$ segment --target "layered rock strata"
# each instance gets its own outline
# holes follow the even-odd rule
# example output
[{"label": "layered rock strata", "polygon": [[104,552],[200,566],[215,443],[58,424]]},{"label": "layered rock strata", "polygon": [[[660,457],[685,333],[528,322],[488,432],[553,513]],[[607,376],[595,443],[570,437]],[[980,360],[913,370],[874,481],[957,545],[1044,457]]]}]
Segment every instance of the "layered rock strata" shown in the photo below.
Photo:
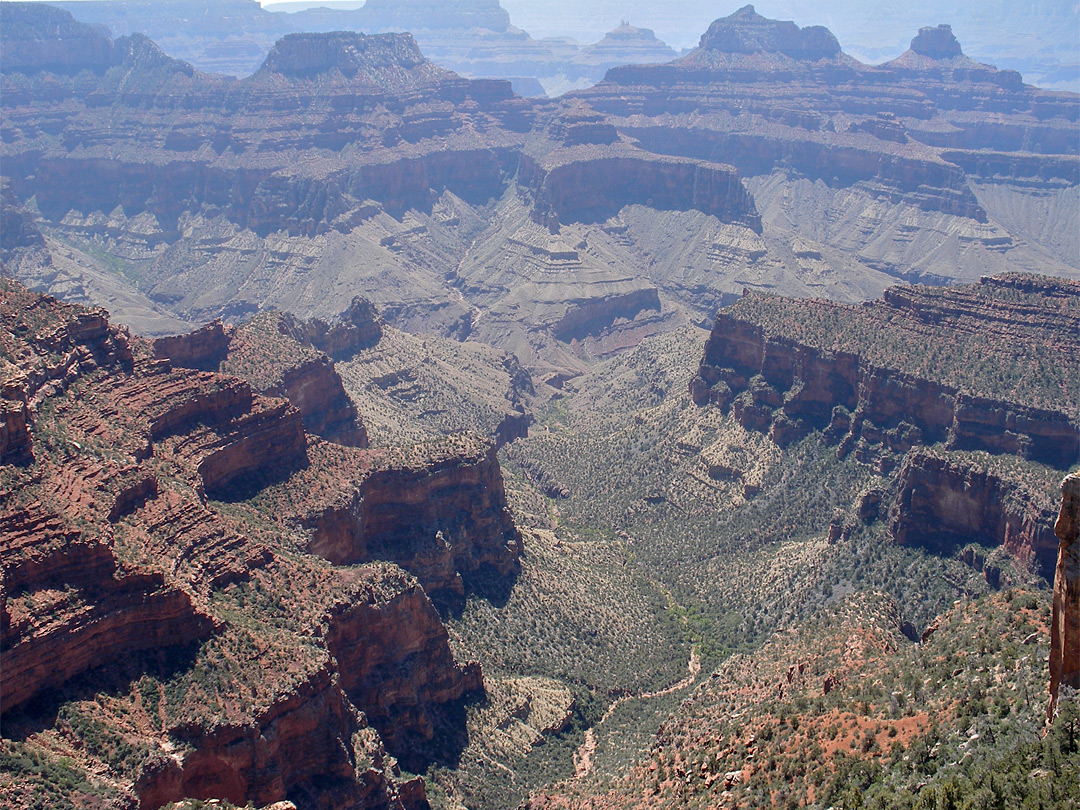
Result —
[{"label": "layered rock strata", "polygon": [[420,740],[430,740],[435,733],[429,707],[457,700],[465,693],[484,689],[479,663],[458,664],[449,650],[447,632],[420,585],[414,582],[408,584],[390,600],[362,599],[337,607],[328,618],[326,643],[341,675],[341,685],[350,698],[380,730],[385,743],[401,750],[403,745]]},{"label": "layered rock strata", "polygon": [[584,221],[603,222],[627,205],[641,201],[642,189],[647,189],[649,205],[662,210],[697,210],[726,222],[739,222],[760,233],[760,218],[737,172],[731,166],[677,158],[664,158],[637,150],[594,145],[564,147],[535,162],[527,156],[522,163],[519,179],[533,194],[533,216],[540,222],[553,228],[564,222]]},{"label": "layered rock strata", "polygon": [[[801,29],[793,23],[767,19],[748,6],[712,24],[693,53],[665,65],[634,66],[612,69],[603,83],[578,95],[593,107],[612,116],[620,130],[657,151],[714,160],[719,154],[745,174],[767,172],[779,167],[844,185],[860,182],[873,193],[909,200],[928,210],[938,210],[984,221],[987,215],[968,188],[962,171],[935,148],[993,149],[1010,140],[1007,130],[1039,146],[1022,150],[1048,156],[1046,167],[1062,160],[1049,155],[1065,155],[1068,166],[1075,164],[1075,147],[1064,135],[1080,111],[1074,95],[1040,91],[1024,85],[1015,71],[1000,71],[965,57],[947,25],[920,30],[907,54],[875,68],[845,56],[834,36],[819,25]],[[995,117],[984,126],[979,122],[986,113]]]},{"label": "layered rock strata", "polygon": [[187,334],[160,337],[153,341],[153,350],[155,358],[170,361],[174,366],[204,371],[217,371],[228,353],[230,337],[219,319]]},{"label": "layered rock strata", "polygon": [[[326,318],[357,293],[369,297],[399,329],[490,342],[552,379],[564,378],[657,332],[706,317],[744,287],[853,301],[878,294],[893,278],[943,283],[1012,268],[1074,276],[1075,235],[1064,226],[1075,214],[1077,98],[1025,87],[1015,74],[971,62],[945,30],[922,34],[909,55],[874,68],[847,57],[827,30],[766,19],[747,7],[713,24],[693,53],[667,64],[617,68],[599,87],[543,105],[512,96],[509,82],[466,80],[432,64],[406,35],[308,34],[283,37],[254,76],[235,81],[200,73],[137,35],[116,40],[48,12],[7,3],[3,11],[21,24],[3,26],[12,54],[41,49],[38,60],[16,62],[3,74],[4,136],[0,145],[12,205],[34,221],[45,241],[4,270],[45,289],[113,300],[126,294],[142,325],[154,310],[197,324],[220,317],[231,323],[271,307]],[[101,41],[101,59],[88,49],[86,69],[52,64],[65,39]],[[470,18],[464,7],[431,11],[421,3],[421,19]]]},{"label": "layered rock strata", "polygon": [[[187,797],[264,805],[289,798],[315,808],[351,806],[412,810],[427,806],[423,781],[405,779],[382,741],[408,754],[412,740],[429,740],[445,720],[438,708],[484,686],[478,665],[456,663],[438,615],[417,580],[389,562],[339,568],[321,558],[297,553],[311,538],[260,513],[264,493],[302,494],[293,479],[323,482],[369,480],[365,494],[375,538],[414,526],[406,510],[425,500],[424,521],[463,529],[453,538],[479,562],[511,568],[521,546],[502,545],[503,556],[481,547],[489,523],[515,538],[493,455],[476,492],[453,471],[476,464],[475,456],[447,445],[435,459],[424,448],[410,450],[407,476],[379,481],[379,472],[398,468],[372,451],[330,444],[304,433],[300,411],[285,401],[261,397],[244,379],[181,367],[152,356],[154,347],[109,325],[104,313],[65,305],[4,280],[0,289],[0,359],[12,379],[17,377],[34,454],[6,453],[0,487],[2,672],[3,721],[45,762],[72,750],[131,804],[151,809]],[[214,325],[175,351],[194,365],[214,358],[222,331]],[[43,729],[34,701],[47,691],[62,709]],[[110,698],[87,701],[84,675]],[[463,552],[453,564],[468,565]]]},{"label": "layered rock strata", "polygon": [[213,629],[212,619],[195,608],[188,593],[167,583],[160,572],[120,567],[108,544],[88,538],[57,515],[51,514],[36,504],[25,509],[0,515],[0,533],[4,537],[3,654],[4,661],[0,710],[7,711],[46,690],[59,687],[83,672],[109,664],[116,656],[185,645],[208,635]]},{"label": "layered rock strata", "polygon": [[[6,170],[17,196],[25,195],[29,171],[42,213],[59,221],[69,210],[112,212],[119,204],[129,216],[146,211],[161,224],[174,222],[182,212],[220,213],[261,234],[282,229],[311,236],[364,217],[364,200],[375,200],[392,211],[430,204],[433,190],[451,189],[468,200],[500,195],[505,185],[506,157],[502,153],[529,124],[529,111],[504,82],[464,80],[425,59],[409,34],[296,34],[280,40],[256,74],[238,83],[194,71],[188,64],[171,59],[143,36],[109,40],[100,30],[73,22],[65,12],[41,12],[13,4],[4,14],[24,24],[5,26],[5,52],[21,48],[37,54],[38,63],[19,58],[4,69],[4,102],[13,130],[28,135],[37,130],[38,116],[51,106],[67,132],[82,144],[79,155],[71,154],[59,140],[43,151],[17,139],[4,152]],[[98,42],[107,53],[95,91],[116,94],[106,118],[68,71],[54,74],[61,87],[44,93],[48,45],[65,48],[64,25]],[[352,144],[368,154],[360,161],[333,156]],[[314,164],[291,159],[298,150],[320,155]],[[294,98],[311,113],[298,115]],[[384,109],[396,120],[376,120]],[[180,235],[166,227],[164,236],[171,240]]]},{"label": "layered rock strata", "polygon": [[[873,462],[878,448],[900,454],[917,445],[943,442],[950,448],[1013,454],[1062,468],[1071,466],[1080,454],[1080,430],[1068,398],[1034,380],[1044,373],[1062,377],[1063,391],[1076,384],[1076,338],[1080,324],[1080,290],[1075,283],[1017,276],[986,279],[978,286],[938,293],[922,288],[895,288],[868,308],[751,296],[718,316],[691,390],[695,402],[730,407],[742,425],[769,433],[781,445],[820,429],[838,445],[841,455],[854,450]],[[906,344],[924,346],[923,340],[950,341],[949,357],[931,366]],[[1027,350],[1032,358],[1043,358],[1040,369],[1027,368]],[[986,359],[990,354],[1003,370],[995,373]]]},{"label": "layered rock strata", "polygon": [[320,320],[300,321],[287,315],[269,314],[241,327],[225,329],[220,320],[188,334],[158,338],[153,343],[155,356],[185,368],[221,371],[238,375],[253,385],[265,396],[284,398],[302,414],[304,429],[327,440],[349,446],[366,447],[368,442],[366,430],[345,390],[332,361],[314,346],[326,346],[341,356],[377,341],[381,327],[371,304],[358,298],[333,327]]},{"label": "layered rock strata", "polygon": [[[1057,543],[1052,531],[1054,511],[1019,482],[997,475],[978,465],[914,450],[906,456],[899,473],[896,498],[888,512],[889,531],[893,541],[901,545],[919,546],[939,554],[950,555],[974,539],[987,546],[1002,546],[1023,562],[1029,562],[1048,577],[1057,559]],[[992,585],[1000,573],[988,568],[983,570]]]},{"label": "layered rock strata", "polygon": [[[517,571],[522,539],[514,526],[505,499],[501,473],[493,446],[459,435],[441,446],[417,446],[413,455],[388,454],[332,484],[324,483],[317,490],[301,477],[295,482],[309,506],[293,518],[312,532],[306,549],[337,564],[353,564],[374,559],[394,561],[416,576],[430,593],[463,594],[466,580],[484,570],[506,577]],[[301,500],[297,495],[287,494],[289,502]]]}]

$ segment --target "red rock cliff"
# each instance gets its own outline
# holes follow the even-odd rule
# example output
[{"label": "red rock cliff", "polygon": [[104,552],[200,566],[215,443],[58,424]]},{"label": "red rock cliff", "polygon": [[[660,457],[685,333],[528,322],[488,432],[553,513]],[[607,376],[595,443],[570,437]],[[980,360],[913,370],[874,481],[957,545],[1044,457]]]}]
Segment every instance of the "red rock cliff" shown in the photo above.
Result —
[{"label": "red rock cliff", "polygon": [[432,706],[458,700],[464,693],[484,688],[479,663],[460,665],[454,659],[449,647],[447,632],[433,606],[416,580],[406,579],[400,590],[389,600],[376,598],[372,594],[338,606],[328,618],[327,647],[336,660],[342,686],[356,706],[363,710],[389,746],[399,749],[411,740],[432,738],[434,730],[430,714]]},{"label": "red rock cliff", "polygon": [[[945,442],[950,449],[1009,453],[1066,469],[1080,457],[1080,428],[1070,413],[1070,402],[1056,393],[1058,385],[1031,383],[1044,373],[1029,366],[1042,361],[1050,374],[1076,377],[1079,286],[1063,280],[1001,277],[964,288],[935,291],[924,288],[893,288],[879,301],[862,307],[752,296],[719,313],[690,391],[696,403],[730,407],[743,426],[767,432],[782,445],[821,429],[843,455],[853,450],[869,463],[893,463],[881,453],[903,453],[917,445]],[[979,370],[988,368],[987,353],[1015,379],[979,377]],[[952,357],[926,358],[941,341],[956,347]],[[1011,392],[1008,396],[987,393],[997,387]]]},{"label": "red rock cliff", "polygon": [[429,454],[419,447],[415,459],[381,463],[338,489],[315,493],[315,502],[300,519],[313,531],[308,549],[340,565],[382,559],[396,562],[415,575],[429,592],[464,593],[463,578],[486,567],[506,576],[516,571],[522,544],[506,504],[501,471],[493,448],[477,444],[472,450]]},{"label": "red rock cliff", "polygon": [[[295,407],[254,393],[248,383],[226,375],[171,367],[168,361],[150,359],[151,347],[109,326],[102,313],[64,305],[0,281],[0,356],[17,377],[39,453],[18,467],[5,457],[0,492],[0,565],[2,569],[0,706],[6,724],[26,721],[20,709],[45,689],[59,689],[66,709],[86,721],[57,731],[127,796],[147,810],[187,796],[264,804],[289,798],[319,810],[348,806],[417,810],[427,805],[422,781],[405,780],[357,703],[396,744],[432,735],[435,706],[482,687],[479,669],[454,661],[445,630],[420,584],[393,565],[336,567],[297,552],[307,535],[267,521],[248,498],[273,483],[307,474],[319,482],[339,480],[338,456],[370,473],[372,452],[308,440]],[[456,492],[446,472],[478,461],[448,444],[444,455],[408,467],[405,484],[393,478],[394,464],[382,463],[394,493],[377,493],[365,518],[385,532],[410,523],[410,514],[391,514],[429,500],[423,518],[441,526],[438,508],[461,509],[476,492]],[[122,773],[94,744],[116,732],[138,751]],[[107,704],[85,699],[70,683],[87,671],[114,682]],[[477,532],[460,540],[479,539],[476,558],[484,555],[482,516],[449,513],[446,525]],[[496,466],[477,473],[475,484],[503,497]],[[133,655],[186,646],[183,656]],[[224,508],[204,494],[229,497],[236,502]],[[152,718],[135,728],[128,723],[135,715]],[[83,734],[84,726],[102,730],[103,737]],[[154,668],[169,657],[168,674]]]},{"label": "red rock cliff", "polygon": [[58,687],[82,672],[109,664],[115,656],[186,644],[209,634],[214,626],[210,618],[195,609],[188,594],[167,584],[160,573],[121,567],[107,544],[85,538],[82,532],[37,506],[0,515],[0,535],[4,539],[3,560],[3,673],[0,691],[0,709],[5,712],[49,688]]},{"label": "red rock cliff", "polygon": [[1080,690],[1080,474],[1072,474],[1062,482],[1062,504],[1055,531],[1060,541],[1054,584],[1051,633],[1050,672],[1050,717],[1055,713],[1060,687],[1065,686]]},{"label": "red rock cliff", "polygon": [[229,337],[222,322],[219,320],[186,334],[158,338],[153,341],[154,356],[159,359],[168,359],[174,366],[205,371],[218,371],[221,363],[227,355],[229,344]]},{"label": "red rock cliff", "polygon": [[[1044,574],[1049,575],[1057,558],[1057,542],[1051,530],[1053,510],[1038,497],[1017,483],[995,475],[977,464],[966,463],[915,450],[908,454],[900,471],[897,496],[889,512],[890,532],[894,541],[902,545],[918,545],[938,553],[949,553],[970,542],[1002,545],[1022,560],[1035,562]],[[989,579],[995,576],[994,571],[985,571]]]}]

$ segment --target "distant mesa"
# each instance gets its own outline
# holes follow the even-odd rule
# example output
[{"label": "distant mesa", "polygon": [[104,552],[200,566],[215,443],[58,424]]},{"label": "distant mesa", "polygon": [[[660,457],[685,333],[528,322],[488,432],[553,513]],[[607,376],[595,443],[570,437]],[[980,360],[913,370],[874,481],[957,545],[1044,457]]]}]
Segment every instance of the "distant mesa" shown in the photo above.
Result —
[{"label": "distant mesa", "polygon": [[652,29],[635,27],[627,22],[622,22],[619,26],[609,32],[599,41],[584,50],[589,57],[603,59],[607,61],[615,60],[641,62],[667,62],[677,57],[677,52],[657,37]]},{"label": "distant mesa", "polygon": [[349,78],[370,75],[374,72],[393,67],[410,70],[427,62],[411,34],[381,34],[369,36],[364,34],[347,32],[336,32],[323,34],[291,34],[278,41],[267,56],[260,73],[275,73],[290,77],[307,78],[336,69]]},{"label": "distant mesa", "polygon": [[947,76],[953,80],[986,81],[1009,90],[1020,90],[1023,86],[1022,76],[1014,70],[999,70],[992,65],[982,63],[970,58],[963,53],[961,45],[953,33],[950,25],[945,24],[932,27],[923,27],[911,42],[909,50],[900,56],[880,66],[884,69],[914,71],[938,74],[942,79]]},{"label": "distant mesa", "polygon": [[115,64],[114,45],[107,30],[102,27],[75,21],[69,13],[47,5],[35,3],[3,2],[0,6],[0,26],[3,30],[4,47],[0,53],[0,73],[45,71],[64,73],[86,69],[102,71]]},{"label": "distant mesa", "polygon": [[700,40],[699,50],[743,54],[766,53],[780,53],[801,61],[815,61],[833,58],[841,53],[839,42],[827,28],[820,26],[801,28],[793,22],[773,20],[759,15],[752,5],[746,5],[728,17],[715,20]]},{"label": "distant mesa", "polygon": [[911,41],[910,50],[916,53],[938,60],[947,59],[962,55],[962,50],[959,42],[951,31],[951,26],[946,24],[933,27],[924,27],[920,29],[918,35]]}]

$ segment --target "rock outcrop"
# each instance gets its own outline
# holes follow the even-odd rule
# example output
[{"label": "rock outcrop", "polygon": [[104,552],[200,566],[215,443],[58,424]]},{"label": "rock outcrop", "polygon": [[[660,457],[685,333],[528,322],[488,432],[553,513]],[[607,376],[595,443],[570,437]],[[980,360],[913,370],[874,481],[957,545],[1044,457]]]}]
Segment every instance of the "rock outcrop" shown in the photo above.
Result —
[{"label": "rock outcrop", "polygon": [[752,199],[733,167],[687,159],[663,158],[645,152],[612,146],[606,149],[594,145],[562,148],[536,161],[527,156],[522,161],[520,180],[533,194],[533,215],[538,222],[555,229],[562,223],[579,221],[602,222],[618,213],[623,207],[641,201],[641,189],[648,189],[650,206],[662,210],[697,210],[726,222],[738,222],[760,233],[761,223]]},{"label": "rock outcrop", "polygon": [[367,725],[343,693],[330,660],[255,717],[252,722],[205,729],[196,727],[175,729],[173,734],[191,747],[178,757],[158,757],[146,763],[134,786],[142,808],[155,808],[190,796],[205,796],[237,803],[269,804],[288,796],[305,801],[305,806],[327,809],[340,806],[385,807],[391,810],[421,810],[428,807],[421,778],[400,779],[400,770]]},{"label": "rock outcrop", "polygon": [[0,463],[25,465],[33,461],[33,442],[29,427],[30,418],[25,388],[19,384],[19,379],[4,379],[0,391]]},{"label": "rock outcrop", "polygon": [[173,366],[204,371],[218,371],[228,352],[229,346],[229,337],[222,322],[219,320],[186,334],[161,337],[153,341],[154,358],[168,360]]},{"label": "rock outcrop", "polygon": [[341,674],[341,685],[355,705],[361,708],[387,744],[399,750],[419,740],[431,740],[435,731],[430,711],[432,706],[457,700],[465,693],[484,689],[479,663],[459,665],[451,654],[446,630],[420,585],[412,580],[390,599],[378,599],[369,593],[365,598],[339,606],[328,618],[327,646]]},{"label": "rock outcrop", "polygon": [[962,55],[962,48],[952,32],[950,25],[940,25],[935,27],[925,27],[920,29],[918,35],[911,41],[910,50],[915,53],[937,60],[948,59]]},{"label": "rock outcrop", "polygon": [[[427,742],[456,715],[438,709],[484,687],[478,664],[456,662],[438,614],[417,580],[389,562],[339,567],[300,552],[312,534],[273,519],[288,510],[260,511],[277,492],[306,496],[337,491],[359,483],[368,543],[400,544],[393,554],[372,554],[367,559],[400,556],[451,580],[458,575],[429,555],[427,530],[445,530],[457,548],[450,565],[512,569],[520,550],[493,453],[481,457],[451,442],[423,461],[324,442],[303,432],[301,412],[284,400],[266,398],[237,376],[177,367],[153,354],[155,346],[110,326],[104,312],[65,305],[4,280],[0,285],[0,360],[17,386],[23,422],[8,420],[0,488],[2,681],[0,703],[5,729],[33,725],[27,744],[50,755],[53,736],[79,751],[80,761],[114,782],[125,804],[151,809],[187,797],[264,805],[289,798],[315,808],[354,806],[416,810],[428,806],[422,780],[405,778],[384,745],[411,757],[413,741]],[[194,337],[158,344],[193,364],[211,364],[229,330],[213,325]],[[41,736],[34,700],[46,692],[64,702],[58,729]],[[109,693],[105,704],[87,698],[85,676]],[[32,455],[21,452],[15,439],[24,434],[34,439]],[[120,765],[112,753],[119,740],[125,753]]]},{"label": "rock outcrop", "polygon": [[373,304],[365,298],[355,297],[345,311],[328,322],[317,318],[302,320],[285,316],[284,327],[295,339],[325,353],[333,359],[345,359],[377,344],[382,336],[383,318]]},{"label": "rock outcrop", "polygon": [[1062,482],[1062,499],[1060,511],[1055,527],[1055,532],[1060,542],[1055,573],[1051,624],[1050,679],[1050,696],[1049,718],[1054,717],[1061,687],[1065,686],[1080,691],[1080,475],[1072,474]]},{"label": "rock outcrop", "polygon": [[465,582],[484,568],[504,577],[513,574],[519,566],[521,540],[506,505],[501,473],[493,447],[460,435],[441,447],[417,446],[409,457],[381,460],[330,487],[311,492],[306,499],[311,505],[295,518],[312,531],[307,550],[342,565],[382,559],[395,562],[416,576],[430,593],[463,595]]},{"label": "rock outcrop", "polygon": [[657,38],[653,29],[635,27],[624,21],[617,27],[606,33],[602,39],[584,49],[583,58],[601,65],[614,64],[641,64],[666,62],[676,57],[677,52]]},{"label": "rock outcrop", "polygon": [[332,361],[314,346],[325,346],[344,356],[378,340],[381,322],[371,304],[358,298],[332,327],[320,320],[304,321],[276,313],[269,313],[241,326],[227,329],[218,321],[187,334],[157,338],[153,344],[155,356],[185,368],[220,371],[240,376],[266,396],[284,398],[301,413],[305,430],[330,441],[349,446],[366,447],[368,442],[366,431]]},{"label": "rock outcrop", "polygon": [[213,630],[213,621],[194,607],[189,594],[167,583],[159,572],[121,567],[107,543],[92,540],[61,518],[37,505],[0,515],[0,533],[3,537],[3,673],[0,709],[5,712],[48,689],[59,687],[83,672],[110,664],[118,656],[184,645],[206,636]]},{"label": "rock outcrop", "polygon": [[[1002,546],[1023,562],[1030,562],[1048,578],[1057,558],[1057,543],[1051,528],[1054,515],[1052,508],[1018,482],[995,474],[980,465],[953,460],[914,449],[906,457],[899,473],[896,499],[888,511],[889,529],[892,540],[900,545],[917,546],[948,557],[973,540],[989,547]],[[993,586],[1000,572],[984,567],[984,574]]]},{"label": "rock outcrop", "polygon": [[281,376],[280,384],[264,391],[270,396],[283,396],[303,414],[305,430],[331,441],[350,446],[365,447],[368,442],[365,429],[357,414],[356,408],[347,395],[331,361],[324,356],[288,369]]},{"label": "rock outcrop", "polygon": [[716,20],[701,38],[696,63],[705,63],[714,54],[781,54],[795,60],[815,62],[824,59],[833,59],[841,55],[840,45],[833,34],[822,26],[799,27],[794,22],[772,20],[757,14],[752,5],[746,5],[728,17]]},{"label": "rock outcrop", "polygon": [[[988,279],[973,287],[937,292],[924,288],[894,288],[881,301],[862,307],[751,296],[718,316],[701,367],[690,385],[694,401],[730,407],[743,426],[768,433],[781,445],[821,429],[843,454],[853,451],[872,464],[884,461],[877,450],[903,454],[916,445],[944,442],[948,448],[1013,454],[1062,468],[1070,467],[1080,454],[1080,431],[1070,402],[1035,382],[1026,386],[1025,349],[1032,358],[1044,354],[1043,345],[1053,346],[1045,370],[1072,380],[1077,371],[1074,358],[1080,290],[1075,283],[1012,276]],[[908,354],[905,343],[928,338],[949,342],[952,355],[931,366],[915,352]],[[1006,370],[998,378],[982,376],[987,352],[993,354]],[[954,369],[961,357],[971,359],[969,373]]]}]

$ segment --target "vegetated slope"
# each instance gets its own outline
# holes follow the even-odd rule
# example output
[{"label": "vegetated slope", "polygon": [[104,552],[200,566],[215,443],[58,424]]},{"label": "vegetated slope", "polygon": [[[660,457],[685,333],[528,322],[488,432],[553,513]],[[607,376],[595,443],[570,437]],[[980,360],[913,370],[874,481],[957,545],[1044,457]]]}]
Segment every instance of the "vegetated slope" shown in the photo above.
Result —
[{"label": "vegetated slope", "polygon": [[933,632],[920,644],[903,637],[895,603],[881,594],[862,592],[827,606],[811,619],[772,638],[755,654],[732,656],[680,706],[658,731],[648,756],[604,792],[577,789],[572,783],[528,801],[527,808],[684,807],[830,807],[911,808],[977,801],[1063,809],[1075,802],[1075,784],[1080,772],[1080,752],[1075,739],[1077,704],[1068,703],[1047,735],[1043,736],[1048,616],[1043,592],[1010,591],[958,602],[936,621]]},{"label": "vegetated slope", "polygon": [[[1014,585],[1035,586],[1044,603],[1058,547],[1052,531],[1061,472],[1075,463],[1075,450],[1032,458],[1025,447],[1068,448],[1078,422],[1074,405],[1050,392],[1071,390],[1080,376],[1074,352],[1055,352],[1070,342],[1078,324],[1073,283],[1008,275],[954,290],[896,288],[872,306],[847,308],[819,302],[750,296],[721,317],[704,350],[700,334],[676,332],[653,339],[568,384],[566,397],[540,412],[538,427],[506,449],[508,468],[527,476],[556,500],[563,526],[610,526],[633,564],[659,578],[682,609],[708,672],[732,652],[750,653],[774,631],[801,628],[811,615],[872,590],[887,592],[896,632],[917,639],[955,599],[981,597]],[[844,353],[812,350],[819,310],[844,316],[820,332],[844,345],[860,363],[906,340],[953,346],[960,355],[977,341],[979,319],[1002,339],[985,341],[988,353],[997,344],[1016,367],[1037,368],[1044,352],[1063,359],[1041,402],[1064,408],[1056,413],[1005,400],[1020,393],[1003,362],[990,361],[994,386],[979,376],[949,378],[953,393],[977,390],[939,438],[900,424],[935,412],[931,380],[951,367],[927,362],[913,373],[866,371],[878,386],[872,390],[842,385],[843,374],[816,373],[812,357],[835,361]],[[598,727],[598,770],[580,783],[585,795],[604,795],[608,778],[634,755]],[[701,374],[742,375],[738,386],[712,404],[694,405],[686,361],[701,352]],[[1037,415],[1062,433],[1047,445],[1025,442]],[[842,431],[831,421],[843,397],[861,390]],[[747,341],[725,323],[752,327],[777,336]],[[822,394],[824,422],[808,419],[817,392]],[[724,786],[712,779],[706,801],[716,801]],[[755,358],[753,370],[729,358],[744,353]],[[658,804],[678,802],[670,790]],[[993,410],[1006,421],[984,419]]]},{"label": "vegetated slope", "polygon": [[0,288],[3,390],[0,453],[3,596],[3,762],[0,790],[12,807],[66,801],[78,806],[157,806],[186,797],[267,804],[287,797],[308,806],[426,807],[423,781],[402,775],[388,749],[416,765],[431,756],[452,756],[463,696],[483,691],[481,666],[454,660],[445,628],[427,594],[456,593],[474,576],[501,582],[515,571],[521,543],[506,506],[497,460],[484,442],[463,436],[390,449],[366,450],[329,442],[304,433],[302,412],[285,400],[256,395],[245,380],[151,358],[152,346],[109,324],[105,313],[59,303],[5,280]]},{"label": "vegetated slope", "polygon": [[113,40],[52,10],[7,3],[4,80],[6,206],[43,237],[5,250],[4,269],[41,288],[87,298],[121,296],[135,324],[148,329],[155,310],[198,324],[219,317],[232,322],[269,307],[326,319],[358,294],[371,299],[391,325],[413,332],[474,339],[512,352],[543,380],[565,378],[656,333],[708,319],[745,288],[853,301],[874,297],[897,279],[942,283],[1009,269],[1076,276],[1072,231],[1049,223],[1074,220],[1077,207],[1076,96],[1028,88],[1017,75],[967,59],[947,28],[925,29],[904,57],[874,68],[848,57],[828,31],[769,20],[746,8],[714,23],[693,53],[668,64],[617,68],[599,86],[558,102],[531,102],[513,95],[507,82],[464,79],[428,61],[406,35],[298,34],[281,39],[254,76],[235,81],[200,73],[137,36]]},{"label": "vegetated slope", "polygon": [[373,304],[357,297],[346,310],[329,320],[305,319],[270,310],[232,327],[215,322],[194,332],[155,339],[155,352],[187,367],[216,370],[242,377],[263,393],[286,397],[304,413],[306,429],[340,444],[393,446],[465,431],[487,438],[497,446],[525,434],[533,417],[529,409],[537,395],[530,376],[512,356],[473,342],[459,342],[434,336],[418,337],[387,326]]}]

